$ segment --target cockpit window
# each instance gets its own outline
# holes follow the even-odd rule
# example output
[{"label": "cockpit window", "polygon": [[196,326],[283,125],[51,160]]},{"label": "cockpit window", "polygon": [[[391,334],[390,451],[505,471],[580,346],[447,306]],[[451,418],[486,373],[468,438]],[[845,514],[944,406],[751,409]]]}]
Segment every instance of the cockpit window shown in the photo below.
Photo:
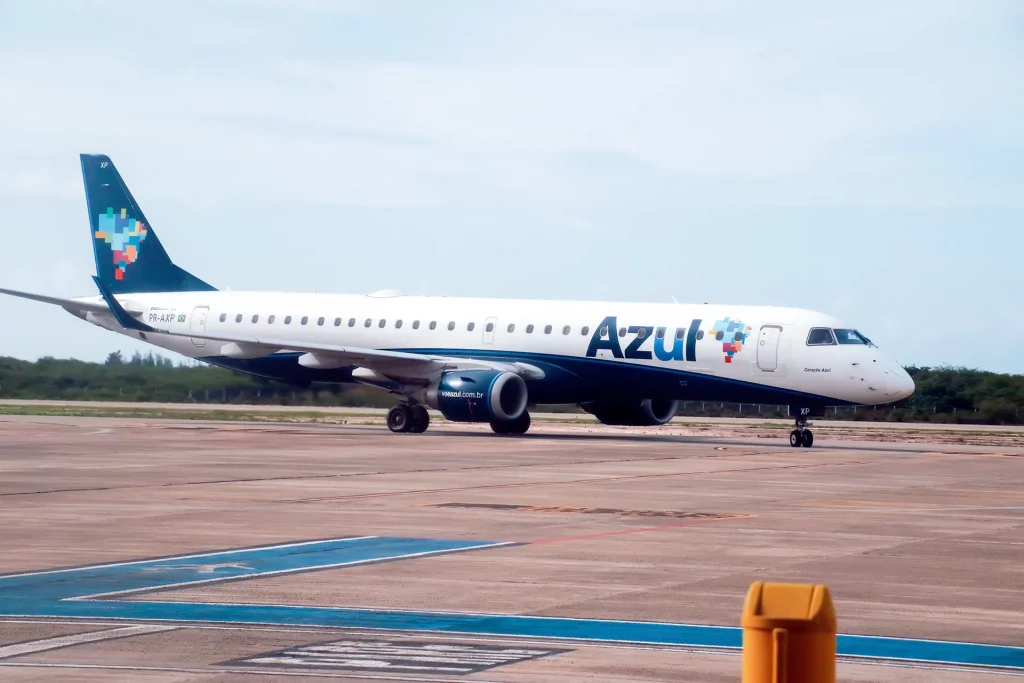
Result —
[{"label": "cockpit window", "polygon": [[828,328],[811,328],[807,341],[807,345],[812,345],[816,346],[821,345],[833,345],[836,343],[832,333],[832,330]]},{"label": "cockpit window", "polygon": [[850,329],[834,329],[835,335],[839,344],[853,344],[873,346],[873,343],[867,338],[856,330]]}]

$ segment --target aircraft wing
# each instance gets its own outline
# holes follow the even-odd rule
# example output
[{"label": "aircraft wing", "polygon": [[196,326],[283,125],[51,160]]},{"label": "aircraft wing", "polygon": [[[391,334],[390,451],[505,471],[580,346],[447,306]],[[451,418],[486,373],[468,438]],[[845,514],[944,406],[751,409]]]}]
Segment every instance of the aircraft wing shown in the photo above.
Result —
[{"label": "aircraft wing", "polygon": [[122,327],[139,331],[182,337],[224,342],[226,347],[244,357],[255,357],[267,355],[283,350],[305,352],[306,356],[300,358],[300,363],[313,368],[334,368],[352,365],[367,368],[395,378],[410,379],[424,379],[446,370],[471,369],[488,369],[513,372],[526,378],[539,379],[544,377],[543,371],[532,365],[521,363],[507,363],[468,358],[459,358],[335,345],[292,341],[262,336],[239,334],[199,334],[189,331],[178,332],[154,328],[132,317],[98,279],[93,277],[108,308],[103,312],[110,312]]},{"label": "aircraft wing", "polygon": [[500,362],[469,358],[462,358],[394,351],[276,339],[271,337],[229,334],[219,335],[200,335],[189,332],[172,332],[154,329],[156,333],[224,342],[228,350],[245,352],[245,358],[271,354],[278,351],[301,351],[307,355],[300,358],[300,363],[312,367],[331,368],[351,365],[370,369],[393,378],[412,379],[425,379],[444,371],[472,369],[487,369],[512,372],[527,378],[541,378],[545,375],[540,369],[528,364]]}]

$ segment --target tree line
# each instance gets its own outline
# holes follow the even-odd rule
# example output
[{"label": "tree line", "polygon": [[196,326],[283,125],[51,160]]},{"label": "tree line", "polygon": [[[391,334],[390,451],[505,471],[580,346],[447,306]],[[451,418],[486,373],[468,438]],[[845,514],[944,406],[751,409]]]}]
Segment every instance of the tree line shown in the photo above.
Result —
[{"label": "tree line", "polygon": [[[312,385],[304,388],[262,379],[193,361],[175,362],[159,355],[135,353],[130,359],[115,351],[102,363],[46,357],[33,362],[0,356],[0,399],[46,399],[88,401],[265,404],[269,405],[389,407],[396,398],[374,388],[357,385]],[[1024,424],[1024,375],[999,374],[965,367],[907,367],[917,387],[911,398],[886,407],[828,410],[829,419],[917,421],[984,424]],[[785,406],[768,406],[692,402],[680,403],[680,414],[703,415],[785,416]]]}]

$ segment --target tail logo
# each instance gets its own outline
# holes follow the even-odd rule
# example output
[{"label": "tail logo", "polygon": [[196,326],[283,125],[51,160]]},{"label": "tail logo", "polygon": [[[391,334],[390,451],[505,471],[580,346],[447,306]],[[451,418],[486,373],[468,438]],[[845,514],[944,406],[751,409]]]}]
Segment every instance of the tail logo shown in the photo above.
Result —
[{"label": "tail logo", "polygon": [[117,215],[112,207],[108,207],[106,212],[98,215],[98,229],[95,233],[95,239],[102,239],[111,249],[115,271],[114,275],[116,280],[123,280],[127,266],[137,260],[141,246],[147,235],[147,229],[145,224],[133,218],[127,217],[127,209],[121,209]]}]

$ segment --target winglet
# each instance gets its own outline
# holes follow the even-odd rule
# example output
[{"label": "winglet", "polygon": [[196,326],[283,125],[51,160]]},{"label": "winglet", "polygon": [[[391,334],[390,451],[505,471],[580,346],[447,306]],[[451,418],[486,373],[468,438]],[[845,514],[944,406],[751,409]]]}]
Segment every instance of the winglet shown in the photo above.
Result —
[{"label": "winglet", "polygon": [[102,297],[109,307],[111,312],[117,321],[122,327],[143,332],[156,332],[155,328],[147,325],[133,318],[121,305],[114,297],[110,291],[102,282],[99,277],[93,275],[93,279],[97,286]]}]

